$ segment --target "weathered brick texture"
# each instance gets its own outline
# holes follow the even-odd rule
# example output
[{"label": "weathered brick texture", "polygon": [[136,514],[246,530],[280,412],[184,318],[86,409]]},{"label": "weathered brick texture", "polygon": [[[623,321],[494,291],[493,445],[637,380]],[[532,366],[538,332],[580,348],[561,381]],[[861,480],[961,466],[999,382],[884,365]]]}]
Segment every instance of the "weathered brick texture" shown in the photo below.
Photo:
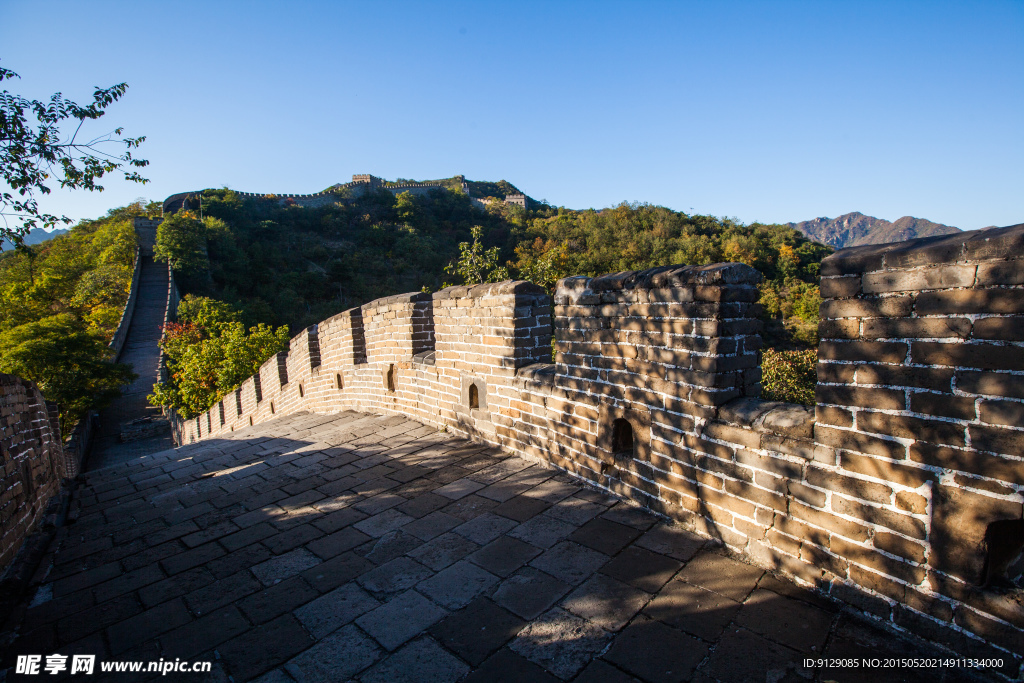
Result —
[{"label": "weathered brick texture", "polygon": [[929,620],[956,624],[996,643],[1003,628],[1021,635],[1024,613],[1013,596],[983,586],[987,526],[1001,520],[1021,520],[1024,465],[1024,331],[1019,314],[1024,310],[1023,225],[1007,228],[845,250],[822,263],[822,323],[816,437],[839,454],[838,468],[863,482],[890,488],[894,495],[839,497],[835,486],[830,510],[866,526],[872,534],[866,544],[882,552],[875,557],[841,553],[850,564],[847,583],[860,583],[852,572],[872,572],[874,591],[892,602],[925,612]]},{"label": "weathered brick texture", "polygon": [[0,374],[0,454],[3,466],[0,488],[0,572],[8,566],[20,548],[23,540],[41,518],[51,497],[57,494],[66,472],[56,415],[52,415],[42,395],[34,383],[10,375]]},{"label": "weathered brick texture", "polygon": [[896,627],[921,631],[966,653],[984,651],[984,640],[1019,658],[1011,644],[1024,637],[1024,614],[1014,595],[981,585],[988,524],[1021,517],[1024,476],[1024,335],[1019,333],[1024,287],[1024,226],[846,250],[824,260],[817,397],[814,409],[760,400],[758,272],[741,264],[678,266],[559,281],[554,304],[533,284],[510,282],[391,297],[340,314],[295,337],[283,365],[273,358],[225,405],[223,425],[219,405],[184,426],[185,440],[200,439],[300,409],[326,413],[349,409],[401,414],[550,463],[606,490],[639,502]]}]

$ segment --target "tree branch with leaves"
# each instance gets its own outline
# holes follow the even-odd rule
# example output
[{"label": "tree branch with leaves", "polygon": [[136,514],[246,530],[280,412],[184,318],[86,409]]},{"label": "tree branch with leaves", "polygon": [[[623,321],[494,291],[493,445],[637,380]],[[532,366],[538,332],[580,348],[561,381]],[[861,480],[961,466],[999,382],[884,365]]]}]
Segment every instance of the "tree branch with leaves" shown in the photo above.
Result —
[{"label": "tree branch with leaves", "polygon": [[494,247],[485,250],[481,241],[482,237],[482,226],[477,226],[471,227],[472,243],[464,242],[459,244],[460,255],[457,260],[445,267],[445,272],[461,277],[465,285],[473,285],[485,283],[498,282],[510,279],[510,275],[507,267],[499,266],[500,248]]},{"label": "tree branch with leaves", "polygon": [[[144,184],[148,181],[135,170],[147,166],[149,162],[132,155],[146,137],[124,137],[120,127],[93,137],[85,137],[83,129],[88,121],[98,120],[106,114],[106,109],[124,95],[128,87],[125,82],[107,88],[95,88],[91,104],[80,105],[56,93],[48,101],[30,100],[5,90],[0,91],[0,171],[5,186],[0,193],[0,238],[5,238],[16,246],[22,244],[23,236],[35,227],[50,228],[59,222],[70,224],[72,220],[65,216],[59,217],[41,210],[37,200],[38,195],[50,194],[53,182],[62,188],[101,191],[105,188],[96,182],[106,175],[123,169],[125,180]],[[21,77],[16,72],[0,67],[0,82]]]}]

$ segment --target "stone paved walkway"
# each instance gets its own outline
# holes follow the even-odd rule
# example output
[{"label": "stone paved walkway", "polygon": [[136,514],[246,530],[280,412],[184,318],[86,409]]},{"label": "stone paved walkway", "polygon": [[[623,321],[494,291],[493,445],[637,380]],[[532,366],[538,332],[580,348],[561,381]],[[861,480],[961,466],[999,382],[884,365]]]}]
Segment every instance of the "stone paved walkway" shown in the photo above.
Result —
[{"label": "stone paved walkway", "polygon": [[[97,654],[99,660],[212,660],[212,674],[151,675],[152,680],[422,682],[691,681],[965,681],[963,671],[929,670],[894,672],[806,669],[804,657],[918,657],[928,651],[858,621],[809,592],[729,556],[705,541],[641,510],[579,485],[559,472],[403,419],[349,413],[332,416],[294,415],[236,433],[231,438],[207,441],[83,475],[72,509],[73,524],[63,527],[36,578],[38,588],[3,665],[11,666],[15,654]],[[142,674],[97,674],[88,680],[151,680]],[[16,676],[9,670],[7,680],[55,680],[59,676]]]},{"label": "stone paved walkway", "polygon": [[[120,361],[131,364],[138,378],[122,390],[122,394],[100,413],[100,426],[83,469],[99,469],[169,449],[173,447],[169,426],[163,418],[160,409],[149,405],[146,399],[158,378],[159,362],[159,342],[166,306],[168,283],[167,265],[153,262],[152,257],[144,254],[136,303]],[[119,439],[122,424],[145,416],[160,421],[166,429],[160,434],[146,438],[121,443]]]}]

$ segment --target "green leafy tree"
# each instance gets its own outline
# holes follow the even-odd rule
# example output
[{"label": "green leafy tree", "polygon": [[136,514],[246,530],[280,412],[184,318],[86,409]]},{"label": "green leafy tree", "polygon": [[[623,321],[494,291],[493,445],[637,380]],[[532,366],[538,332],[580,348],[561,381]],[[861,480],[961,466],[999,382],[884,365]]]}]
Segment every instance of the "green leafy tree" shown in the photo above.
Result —
[{"label": "green leafy tree", "polygon": [[154,251],[154,258],[159,261],[169,262],[175,273],[191,281],[199,278],[209,270],[206,241],[206,227],[203,221],[189,211],[180,211],[162,221],[157,230]]},{"label": "green leafy tree", "polygon": [[482,232],[482,226],[475,226],[471,227],[472,243],[464,242],[459,244],[460,253],[457,260],[445,267],[445,271],[452,275],[457,275],[463,280],[463,284],[472,285],[493,282],[499,282],[510,279],[509,270],[505,267],[499,266],[500,248],[494,247],[485,250],[481,242]]},{"label": "green leafy tree", "polygon": [[120,387],[137,378],[130,365],[112,362],[110,352],[102,338],[88,331],[84,323],[68,314],[61,314],[18,326],[0,334],[0,372],[12,374],[35,382],[46,398],[59,404],[61,429],[64,434],[89,408],[102,408],[120,393]]},{"label": "green leafy tree", "polygon": [[262,323],[246,330],[241,321],[241,313],[226,303],[207,298],[188,295],[182,301],[178,310],[179,323],[166,325],[160,345],[165,354],[171,378],[154,386],[154,392],[149,398],[150,404],[171,407],[187,419],[203,412],[257,371],[266,360],[287,347],[289,339],[287,327],[272,328]]},{"label": "green leafy tree", "polygon": [[[50,194],[53,180],[62,188],[101,191],[105,188],[96,182],[107,174],[125,167],[124,176],[127,181],[148,183],[135,169],[149,165],[146,160],[135,158],[132,153],[146,138],[123,137],[122,127],[93,137],[83,137],[85,122],[98,120],[106,114],[106,109],[125,94],[128,84],[121,83],[108,88],[94,90],[92,103],[81,106],[57,93],[47,102],[25,99],[6,90],[0,91],[0,172],[7,187],[0,195],[0,236],[19,246],[27,232],[36,227],[52,227],[58,222],[71,223],[71,219],[42,212],[38,206],[37,194]],[[0,67],[0,82],[20,77],[13,71]]]}]

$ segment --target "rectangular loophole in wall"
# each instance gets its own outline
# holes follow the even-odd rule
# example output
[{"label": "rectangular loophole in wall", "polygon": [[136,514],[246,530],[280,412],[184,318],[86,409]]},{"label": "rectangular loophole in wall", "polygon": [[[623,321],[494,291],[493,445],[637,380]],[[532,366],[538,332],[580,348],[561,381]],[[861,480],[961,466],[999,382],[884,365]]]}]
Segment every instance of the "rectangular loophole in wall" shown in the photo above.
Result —
[{"label": "rectangular loophole in wall", "polygon": [[487,411],[488,407],[487,386],[486,382],[480,378],[467,375],[462,375],[461,380],[461,396],[460,405],[456,409],[471,412],[475,411]]},{"label": "rectangular loophole in wall", "polygon": [[628,469],[633,460],[644,462],[650,462],[651,416],[648,408],[634,404],[627,407],[610,402],[600,405],[598,428],[598,458],[612,466]]}]

